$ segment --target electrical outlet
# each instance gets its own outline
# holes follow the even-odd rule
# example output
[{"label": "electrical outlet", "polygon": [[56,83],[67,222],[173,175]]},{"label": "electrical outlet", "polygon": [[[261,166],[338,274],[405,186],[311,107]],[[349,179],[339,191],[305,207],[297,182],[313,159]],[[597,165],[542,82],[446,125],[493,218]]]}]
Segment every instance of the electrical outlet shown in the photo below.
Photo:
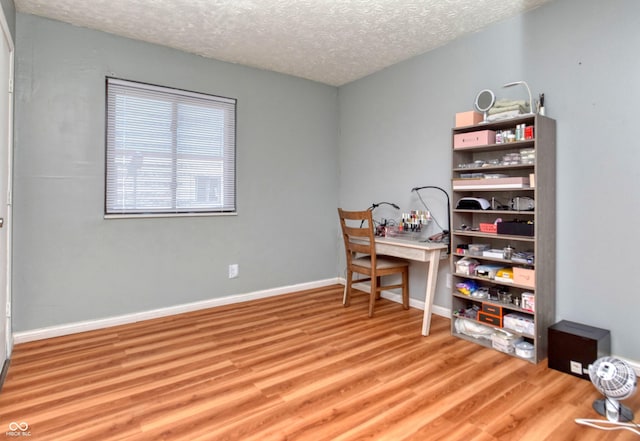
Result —
[{"label": "electrical outlet", "polygon": [[582,364],[579,362],[574,361],[570,361],[570,368],[571,372],[576,374],[581,375],[583,374]]},{"label": "electrical outlet", "polygon": [[228,268],[228,276],[230,279],[235,278],[237,278],[239,273],[239,268],[238,264],[230,264]]},{"label": "electrical outlet", "polygon": [[447,274],[446,279],[446,288],[452,288],[452,276],[451,274]]}]

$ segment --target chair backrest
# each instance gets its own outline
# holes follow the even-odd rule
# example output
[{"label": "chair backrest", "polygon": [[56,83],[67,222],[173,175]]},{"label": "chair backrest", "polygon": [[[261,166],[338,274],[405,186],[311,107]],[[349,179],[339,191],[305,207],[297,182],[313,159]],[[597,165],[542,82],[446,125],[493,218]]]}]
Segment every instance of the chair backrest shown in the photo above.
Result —
[{"label": "chair backrest", "polygon": [[374,229],[371,210],[353,211],[348,211],[338,208],[338,212],[343,235],[347,261],[347,266],[350,267],[353,259],[357,254],[370,256],[373,269],[376,263]]}]

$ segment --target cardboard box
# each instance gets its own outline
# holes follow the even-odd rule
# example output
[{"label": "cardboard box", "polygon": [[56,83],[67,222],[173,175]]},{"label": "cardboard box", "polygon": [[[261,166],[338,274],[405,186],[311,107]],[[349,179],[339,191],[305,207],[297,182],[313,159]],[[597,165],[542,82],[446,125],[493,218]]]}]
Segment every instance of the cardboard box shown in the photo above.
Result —
[{"label": "cardboard box", "polygon": [[514,279],[514,283],[520,285],[527,286],[525,287],[535,288],[535,269],[530,269],[518,267],[513,268]]},{"label": "cardboard box", "polygon": [[491,130],[481,130],[483,131],[478,131],[456,134],[454,136],[454,140],[453,144],[455,149],[463,149],[473,147],[495,144],[495,136],[496,132]]},{"label": "cardboard box", "polygon": [[483,121],[483,114],[475,111],[469,111],[465,112],[456,113],[455,118],[455,127],[461,127],[466,126],[475,125]]}]

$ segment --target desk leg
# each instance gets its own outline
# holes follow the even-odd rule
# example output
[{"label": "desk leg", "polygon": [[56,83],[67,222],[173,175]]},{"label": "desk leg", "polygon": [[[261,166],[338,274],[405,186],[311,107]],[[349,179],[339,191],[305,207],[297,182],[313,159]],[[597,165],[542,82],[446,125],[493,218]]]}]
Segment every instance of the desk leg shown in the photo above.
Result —
[{"label": "desk leg", "polygon": [[440,250],[436,249],[431,252],[430,259],[428,263],[429,267],[427,273],[427,281],[424,306],[424,312],[422,328],[422,336],[428,336],[429,334],[431,318],[431,313],[435,290],[440,259]]}]

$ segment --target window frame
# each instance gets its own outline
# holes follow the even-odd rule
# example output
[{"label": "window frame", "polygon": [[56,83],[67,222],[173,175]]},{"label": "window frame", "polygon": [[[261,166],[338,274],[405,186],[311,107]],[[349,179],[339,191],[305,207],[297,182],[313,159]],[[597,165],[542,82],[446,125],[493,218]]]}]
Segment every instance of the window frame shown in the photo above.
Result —
[{"label": "window frame", "polygon": [[[237,215],[237,99],[199,92],[106,76],[105,81],[105,155],[104,178],[104,218],[136,218]],[[178,155],[189,156],[188,152],[179,154],[178,132],[180,127],[176,121],[176,112],[172,110],[171,139],[171,170],[170,175],[171,183],[169,191],[171,197],[166,199],[172,203],[170,208],[152,208],[148,210],[139,207],[115,209],[110,204],[110,184],[114,185],[117,178],[113,177],[114,172],[110,172],[110,167],[113,167],[117,158],[114,121],[115,109],[110,109],[110,85],[131,88],[134,96],[136,89],[142,95],[147,92],[157,93],[157,98],[161,100],[163,96],[176,100],[166,99],[175,108],[180,98],[204,100],[212,104],[210,108],[215,109],[215,102],[220,104],[219,108],[227,118],[230,113],[232,129],[230,134],[223,131],[220,160],[220,175],[193,175],[194,185],[193,189],[196,199],[199,192],[198,177],[207,177],[212,184],[218,179],[223,182],[221,190],[223,202],[219,210],[211,206],[200,210],[192,200],[190,206],[181,208],[178,203],[181,187],[175,183],[179,180],[178,163]],[[230,137],[232,145],[232,153],[227,153],[225,149],[229,143],[226,137]],[[161,156],[161,149],[149,152],[148,156]],[[203,193],[211,198],[211,186]],[[221,124],[221,128],[227,128],[228,118]],[[194,152],[190,156],[198,156]],[[114,97],[118,93],[113,91]],[[118,190],[112,190],[112,194]]]}]

